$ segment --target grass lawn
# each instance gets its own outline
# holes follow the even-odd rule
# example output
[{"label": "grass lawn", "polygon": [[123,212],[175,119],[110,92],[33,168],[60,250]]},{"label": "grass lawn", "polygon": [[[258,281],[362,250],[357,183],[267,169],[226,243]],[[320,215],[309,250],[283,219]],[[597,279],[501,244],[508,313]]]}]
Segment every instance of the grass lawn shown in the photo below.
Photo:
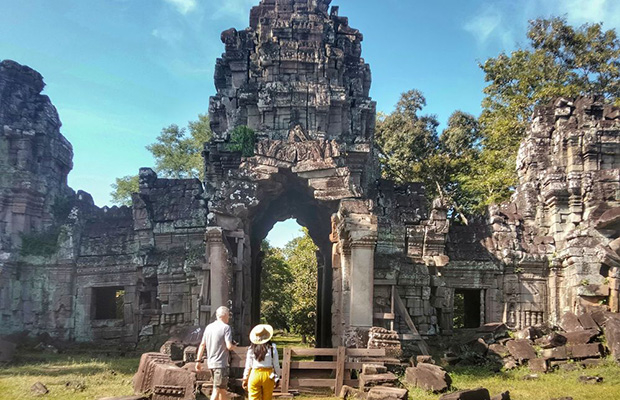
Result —
[{"label": "grass lawn", "polygon": [[[18,353],[19,361],[7,366],[0,366],[0,400],[38,399],[93,400],[102,397],[132,395],[132,378],[139,364],[139,357],[117,357],[95,356],[82,353],[68,354],[49,354],[30,351]],[[459,389],[486,387],[494,395],[506,390],[511,391],[511,398],[515,400],[548,400],[554,397],[572,396],[576,400],[620,400],[620,367],[611,361],[599,367],[569,372],[560,371],[540,376],[539,380],[526,380],[522,378],[530,373],[526,368],[504,373],[495,373],[483,368],[454,368],[450,370],[454,388]],[[410,388],[410,400],[437,400],[441,396]],[[31,386],[40,380],[51,392],[43,397],[35,397],[30,390]],[[603,383],[593,384],[579,383],[577,378],[582,375],[597,375],[604,378]],[[294,337],[280,336],[276,338],[279,346],[297,346],[301,345]],[[316,399],[318,396],[299,396],[300,399]],[[324,400],[336,400],[334,397],[319,397]]]},{"label": "grass lawn", "polygon": [[[139,365],[139,358],[124,358],[99,356],[95,357],[84,354],[54,354],[38,353],[30,352],[19,352],[17,357],[19,361],[8,366],[0,367],[0,400],[38,399],[91,400],[103,397],[133,395],[132,378]],[[40,397],[35,397],[31,392],[32,385],[39,381],[45,385],[49,391],[47,395]]]},{"label": "grass lawn", "polygon": [[[470,368],[456,367],[449,371],[453,384],[454,390],[470,389],[480,387],[488,388],[492,397],[509,389],[512,400],[547,400],[554,398],[570,396],[577,400],[620,400],[620,366],[609,360],[604,365],[570,372],[558,371],[547,374],[539,374],[539,380],[524,380],[525,376],[531,373],[526,367],[512,371],[496,373],[484,368]],[[430,394],[422,390],[409,388],[409,398],[417,400],[437,400],[440,396]],[[603,383],[591,384],[578,383],[578,378],[583,375],[592,376],[600,376],[604,378]]]}]

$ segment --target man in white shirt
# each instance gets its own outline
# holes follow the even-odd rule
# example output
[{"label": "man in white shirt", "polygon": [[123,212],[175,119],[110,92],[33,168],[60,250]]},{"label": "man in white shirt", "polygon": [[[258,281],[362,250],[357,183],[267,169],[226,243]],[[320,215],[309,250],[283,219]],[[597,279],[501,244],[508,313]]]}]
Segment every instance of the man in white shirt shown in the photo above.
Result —
[{"label": "man in white shirt", "polygon": [[213,391],[211,396],[211,400],[225,400],[225,395],[228,383],[229,371],[229,353],[234,347],[231,330],[228,324],[230,316],[230,312],[227,307],[221,306],[216,311],[216,321],[208,325],[205,330],[200,346],[197,353],[197,370],[201,370],[201,362],[206,349],[207,367],[211,370],[213,379]]}]

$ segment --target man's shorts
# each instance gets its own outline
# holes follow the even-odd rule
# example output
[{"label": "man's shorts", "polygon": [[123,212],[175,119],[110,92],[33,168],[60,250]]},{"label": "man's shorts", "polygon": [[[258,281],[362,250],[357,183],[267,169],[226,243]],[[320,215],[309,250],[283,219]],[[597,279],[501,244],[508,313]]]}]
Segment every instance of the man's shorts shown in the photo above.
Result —
[{"label": "man's shorts", "polygon": [[226,389],[228,385],[229,376],[229,372],[228,368],[217,368],[215,369],[211,369],[213,381],[214,388]]}]

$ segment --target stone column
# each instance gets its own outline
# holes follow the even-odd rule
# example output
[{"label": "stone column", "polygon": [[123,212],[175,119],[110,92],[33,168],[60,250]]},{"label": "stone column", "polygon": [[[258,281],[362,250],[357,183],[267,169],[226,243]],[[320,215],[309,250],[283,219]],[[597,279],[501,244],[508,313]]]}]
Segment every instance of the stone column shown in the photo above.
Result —
[{"label": "stone column", "polygon": [[350,325],[353,327],[372,327],[373,317],[374,262],[374,253],[376,242],[376,238],[366,238],[357,240],[351,242],[351,268],[350,285],[351,289],[350,304]]},{"label": "stone column", "polygon": [[210,274],[210,294],[211,316],[213,316],[218,307],[223,306],[230,307],[230,287],[232,280],[232,269],[229,260],[228,250],[223,240],[223,233],[221,227],[208,227],[206,231],[206,253]]}]

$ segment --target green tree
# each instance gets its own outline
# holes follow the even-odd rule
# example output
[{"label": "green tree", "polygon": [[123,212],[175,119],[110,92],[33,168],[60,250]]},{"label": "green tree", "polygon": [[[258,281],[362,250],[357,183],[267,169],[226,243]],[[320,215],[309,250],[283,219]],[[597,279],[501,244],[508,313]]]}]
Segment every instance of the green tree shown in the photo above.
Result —
[{"label": "green tree", "polygon": [[[188,122],[187,128],[181,128],[175,124],[163,128],[155,143],[145,146],[155,159],[155,169],[160,176],[166,178],[195,178],[204,179],[204,172],[202,156],[202,151],[205,143],[210,141],[212,137],[209,118],[207,114],[199,114],[197,120]],[[131,194],[138,192],[138,175],[117,178],[115,183],[111,185],[113,189],[111,193],[112,203],[120,205],[131,205]]]},{"label": "green tree", "polygon": [[402,94],[394,112],[388,115],[379,115],[376,134],[376,143],[384,177],[400,183],[413,182],[421,182],[425,184],[427,196],[429,200],[440,196],[451,209],[450,217],[467,223],[467,214],[471,213],[472,206],[475,202],[465,185],[472,168],[471,164],[477,160],[480,150],[480,132],[477,120],[474,116],[460,111],[454,112],[448,121],[448,125],[440,137],[437,131],[438,122],[434,115],[419,115],[426,103],[424,96],[418,90],[412,90]]},{"label": "green tree", "polygon": [[507,200],[516,184],[515,160],[519,145],[524,136],[535,106],[550,101],[559,96],[602,95],[607,102],[620,104],[620,43],[614,30],[603,30],[602,24],[586,24],[574,29],[562,18],[531,20],[528,32],[529,46],[488,60],[480,66],[485,73],[488,84],[484,90],[483,109],[480,119],[483,136],[483,152],[473,171],[467,187],[480,199],[479,210],[490,204]]},{"label": "green tree", "polygon": [[156,142],[146,147],[152,154],[155,159],[155,168],[162,177],[181,179],[186,178],[196,178],[203,179],[203,169],[202,152],[204,143],[211,140],[212,134],[209,124],[209,116],[200,114],[198,121],[190,121],[187,128],[181,128],[175,124],[163,128]]},{"label": "green tree", "polygon": [[139,175],[134,175],[132,176],[127,176],[120,178],[116,178],[115,183],[111,185],[113,189],[111,193],[112,201],[115,204],[129,206],[131,206],[132,202],[131,195],[139,191]]},{"label": "green tree", "polygon": [[302,336],[302,340],[305,344],[309,339],[314,337],[316,323],[318,268],[316,256],[317,248],[309,235],[308,230],[303,227],[303,236],[294,239],[287,243],[283,251],[294,279],[289,291],[292,302],[292,307],[290,312],[289,325],[293,332]]},{"label": "green tree", "polygon": [[413,182],[423,182],[425,177],[423,172],[425,160],[437,149],[439,143],[437,129],[439,123],[434,115],[418,115],[427,103],[420,90],[411,90],[402,94],[394,112],[388,115],[378,114],[375,140],[382,168],[382,173],[385,178],[393,180],[398,183]]},{"label": "green tree", "polygon": [[272,247],[267,240],[264,240],[261,246],[261,250],[264,254],[262,262],[261,281],[261,318],[264,323],[268,323],[277,329],[290,330],[289,323],[289,318],[291,314],[292,303],[292,299],[290,290],[293,283],[294,279],[291,269],[281,249]]}]

